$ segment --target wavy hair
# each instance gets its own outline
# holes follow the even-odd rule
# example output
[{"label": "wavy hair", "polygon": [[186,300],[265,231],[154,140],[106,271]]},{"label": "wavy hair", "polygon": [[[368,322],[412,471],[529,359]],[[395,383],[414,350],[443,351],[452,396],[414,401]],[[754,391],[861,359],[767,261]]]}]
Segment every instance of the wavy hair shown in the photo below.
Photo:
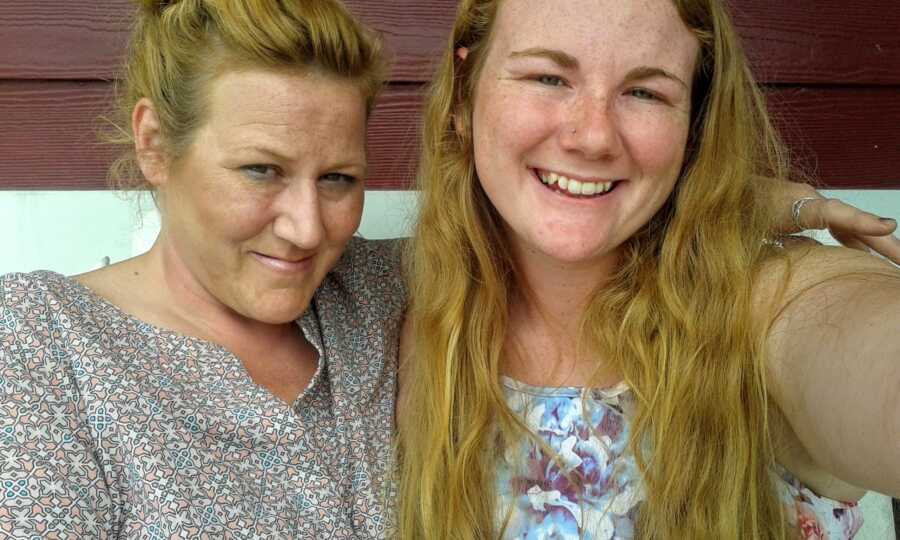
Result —
[{"label": "wavy hair", "polygon": [[[765,188],[768,179],[789,177],[787,154],[767,115],[764,97],[754,80],[728,13],[719,0],[673,0],[681,17],[702,45],[693,87],[691,124],[683,169],[671,197],[657,215],[624,245],[622,263],[609,283],[594,292],[580,321],[579,348],[612,359],[609,368],[622,375],[634,394],[636,403],[628,449],[634,455],[646,493],[636,526],[641,539],[739,538],[782,539],[787,535],[783,513],[772,483],[773,445],[770,434],[763,339],[766,328],[751,315],[753,277],[764,260],[778,255],[763,239],[772,236],[773,206]],[[405,408],[420,415],[415,424],[401,422],[398,441],[399,499],[398,531],[400,538],[484,539],[498,536],[494,463],[505,442],[529,433],[506,405],[499,378],[508,321],[507,307],[517,288],[517,273],[499,217],[480,186],[474,164],[472,117],[474,90],[488,50],[500,0],[462,0],[450,41],[433,81],[424,112],[423,140],[418,181],[421,192],[420,218],[409,253],[413,358],[407,369]],[[465,61],[454,56],[459,46],[470,49]]]},{"label": "wavy hair", "polygon": [[208,84],[225,70],[252,67],[280,68],[306,70],[351,81],[361,86],[370,112],[382,87],[386,69],[380,40],[353,18],[339,0],[139,0],[122,75],[116,86],[116,107],[102,138],[119,149],[120,155],[109,170],[110,184],[120,189],[146,189],[150,187],[137,167],[131,123],[132,109],[141,98],[148,98],[153,102],[160,122],[163,141],[170,158],[177,159],[186,151],[196,130],[205,120]]}]

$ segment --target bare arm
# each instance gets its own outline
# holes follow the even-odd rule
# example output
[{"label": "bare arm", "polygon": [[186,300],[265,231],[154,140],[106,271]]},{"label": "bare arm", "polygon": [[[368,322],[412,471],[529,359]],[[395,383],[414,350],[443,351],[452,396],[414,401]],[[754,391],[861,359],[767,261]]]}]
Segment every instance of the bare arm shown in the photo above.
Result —
[{"label": "bare arm", "polygon": [[769,352],[772,395],[780,411],[810,461],[808,468],[817,468],[849,484],[900,497],[900,269],[863,253],[844,249],[817,246],[790,250],[791,268],[788,280],[784,265],[774,265],[764,272],[760,294],[774,295],[780,283],[786,283],[785,293],[772,313],[775,317],[767,342]]}]

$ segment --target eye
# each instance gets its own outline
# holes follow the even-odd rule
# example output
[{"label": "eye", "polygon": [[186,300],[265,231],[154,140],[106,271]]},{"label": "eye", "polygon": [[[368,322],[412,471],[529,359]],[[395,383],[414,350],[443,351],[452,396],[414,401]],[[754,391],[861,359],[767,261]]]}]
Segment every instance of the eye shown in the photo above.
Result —
[{"label": "eye", "polygon": [[534,80],[543,85],[556,87],[565,86],[567,82],[562,78],[557,76],[545,74],[534,77]]},{"label": "eye", "polygon": [[343,183],[349,185],[355,184],[359,180],[355,177],[350,175],[340,173],[332,172],[321,176],[320,179],[321,181],[329,183]]},{"label": "eye", "polygon": [[245,176],[252,180],[259,181],[273,180],[281,176],[281,172],[279,168],[273,165],[263,164],[252,164],[248,165],[242,166],[239,169]]},{"label": "eye", "polygon": [[629,89],[628,94],[641,100],[654,101],[659,101],[660,99],[656,94],[644,88],[634,88],[630,90]]}]

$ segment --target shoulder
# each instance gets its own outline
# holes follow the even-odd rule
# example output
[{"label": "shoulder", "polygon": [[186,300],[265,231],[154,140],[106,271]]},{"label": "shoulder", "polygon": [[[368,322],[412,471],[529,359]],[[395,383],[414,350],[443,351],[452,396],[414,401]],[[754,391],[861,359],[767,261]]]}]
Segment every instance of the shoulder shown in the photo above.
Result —
[{"label": "shoulder", "polygon": [[335,270],[344,274],[355,274],[381,276],[399,273],[404,239],[370,240],[360,237],[353,237],[348,244],[342,257]]},{"label": "shoulder", "polygon": [[765,330],[768,351],[772,359],[800,357],[803,351],[821,349],[825,341],[836,340],[843,344],[849,343],[847,336],[860,333],[860,329],[874,325],[883,327],[900,312],[900,270],[891,263],[861,251],[821,245],[810,241],[789,242],[783,253],[765,262],[758,271],[754,285],[754,315]]},{"label": "shoulder", "polygon": [[775,325],[804,313],[820,313],[824,315],[838,302],[852,299],[861,292],[865,292],[867,296],[887,289],[892,291],[900,286],[900,269],[889,262],[861,251],[838,247],[825,246],[806,239],[793,239],[786,243],[784,251],[763,263],[757,272],[754,283],[754,313],[769,325]]},{"label": "shoulder", "polygon": [[60,308],[59,304],[69,296],[66,292],[73,286],[67,278],[57,273],[46,271],[37,271],[29,273],[13,273],[0,276],[0,327],[6,327],[7,331],[13,329],[9,325],[16,323],[32,325],[39,324],[46,322],[47,316]]},{"label": "shoulder", "polygon": [[0,391],[8,402],[38,400],[48,400],[69,382],[70,372],[67,351],[71,320],[78,318],[71,316],[73,303],[77,303],[77,286],[68,278],[52,272],[40,271],[29,273],[17,273],[0,276]]},{"label": "shoulder", "polygon": [[365,296],[373,299],[377,298],[383,301],[401,299],[405,302],[406,290],[402,269],[403,240],[398,239],[386,240],[369,240],[355,236],[348,244],[343,255],[331,273],[331,278],[350,294]]}]

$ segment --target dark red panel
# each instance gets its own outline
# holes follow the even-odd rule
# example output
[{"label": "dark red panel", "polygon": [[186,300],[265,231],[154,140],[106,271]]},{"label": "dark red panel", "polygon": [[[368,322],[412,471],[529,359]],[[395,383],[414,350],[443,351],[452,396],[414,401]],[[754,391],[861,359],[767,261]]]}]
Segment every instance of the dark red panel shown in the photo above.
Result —
[{"label": "dark red panel", "polygon": [[773,0],[730,0],[735,21],[743,38],[757,77],[762,81],[773,83],[812,84],[830,83],[853,84],[900,84],[900,4],[895,0]]},{"label": "dark red panel", "polygon": [[[0,189],[104,189],[107,168],[113,156],[111,149],[97,142],[96,135],[104,123],[97,118],[104,112],[111,87],[105,83],[91,83],[6,81],[0,83]],[[412,177],[416,152],[419,87],[402,86],[389,89],[374,113],[370,127],[369,145],[372,168],[369,185],[374,188],[404,188]]]},{"label": "dark red panel", "polygon": [[[94,142],[100,114],[108,98],[109,87],[105,83],[0,82],[0,189],[102,189],[110,153]],[[828,186],[851,188],[900,188],[900,88],[870,88],[810,89],[776,89],[771,92],[772,109],[789,142],[805,164]],[[416,152],[420,91],[417,86],[390,87],[374,114],[370,132],[370,150],[373,167],[369,185],[374,188],[405,188],[412,177]]]},{"label": "dark red panel", "polygon": [[770,93],[770,109],[784,137],[795,155],[795,160],[816,178],[833,187],[876,188],[900,188],[900,87],[845,88],[809,88],[777,89]]},{"label": "dark red panel", "polygon": [[[135,4],[134,0],[0,0],[0,79],[95,79],[108,80],[116,76]],[[348,6],[366,22],[382,33],[395,62],[394,80],[426,81],[431,73],[434,53],[442,48],[454,17],[456,2],[452,0],[347,0]]]},{"label": "dark red panel", "polygon": [[[900,11],[895,0],[732,0],[736,21],[761,80],[772,83],[841,84],[900,84]],[[114,76],[133,4],[130,0],[1,0],[0,5],[0,78],[51,79],[108,79]],[[434,57],[444,46],[454,14],[456,0],[347,0],[350,7],[363,19],[381,31],[395,54],[396,65],[394,79],[398,81],[423,81],[429,78]]]}]

